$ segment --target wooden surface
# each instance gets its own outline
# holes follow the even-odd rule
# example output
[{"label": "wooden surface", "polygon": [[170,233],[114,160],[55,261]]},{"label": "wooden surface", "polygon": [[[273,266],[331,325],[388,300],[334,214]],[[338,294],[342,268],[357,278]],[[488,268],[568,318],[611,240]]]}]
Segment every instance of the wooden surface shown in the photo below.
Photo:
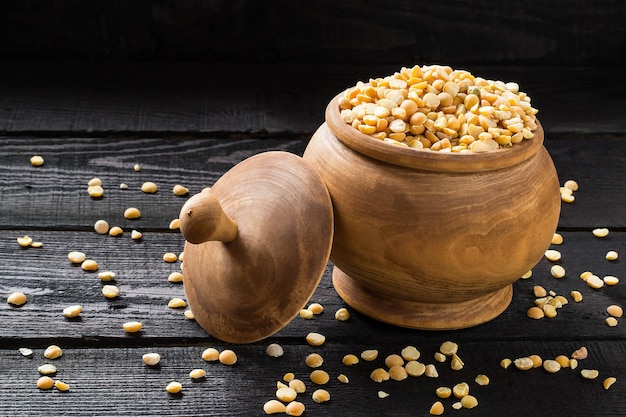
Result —
[{"label": "wooden surface", "polygon": [[[276,383],[289,371],[307,383],[307,392],[299,396],[310,416],[427,416],[437,387],[467,382],[480,403],[477,409],[455,411],[447,398],[445,415],[524,416],[547,413],[572,416],[626,416],[626,334],[622,320],[616,328],[605,325],[607,305],[625,303],[626,284],[592,290],[577,276],[585,270],[626,279],[623,259],[609,263],[603,256],[611,249],[626,257],[626,107],[623,63],[625,2],[617,1],[494,2],[478,1],[440,4],[399,0],[392,9],[387,2],[358,0],[299,3],[284,1],[185,1],[85,2],[0,1],[0,297],[17,290],[28,295],[28,303],[18,308],[0,302],[0,416],[261,416],[263,403],[275,397]],[[332,286],[330,262],[311,301],[323,304],[325,313],[308,320],[297,317],[271,338],[243,346],[221,342],[166,304],[172,297],[184,297],[183,285],[167,282],[169,272],[181,270],[179,263],[164,263],[163,253],[184,251],[181,233],[167,228],[188,198],[172,195],[172,186],[183,183],[194,194],[211,185],[236,163],[264,151],[277,150],[302,155],[311,135],[323,121],[327,100],[358,80],[387,75],[402,66],[430,63],[451,64],[487,78],[518,82],[532,98],[545,131],[545,145],[553,159],[561,182],[571,178],[581,184],[574,203],[563,205],[558,227],[565,240],[559,247],[567,276],[557,281],[549,272],[552,262],[542,258],[530,279],[514,282],[512,304],[497,319],[471,329],[441,332],[411,330],[379,323],[351,309],[349,322],[336,321],[334,311],[346,306]],[[369,373],[408,344],[418,347],[423,363],[435,363],[440,376],[373,383]],[[538,354],[545,359],[572,352],[585,345],[590,355],[575,368],[554,373],[500,368],[500,360]],[[120,297],[104,299],[99,278],[69,263],[67,253],[78,249],[99,262],[101,270],[116,271]],[[570,300],[553,319],[531,320],[524,313],[534,302],[533,285],[541,285]],[[332,401],[314,404],[305,356],[318,351],[331,378],[326,386]],[[37,389],[38,366],[49,361],[58,367],[56,378],[71,384],[70,392]],[[457,341],[465,367],[457,372],[432,357],[444,340]],[[209,347],[234,350],[240,359],[234,367],[202,361],[201,352]],[[343,355],[378,348],[380,359],[350,367],[340,364]],[[98,218],[125,229],[121,237],[98,236],[91,227]],[[93,176],[103,179],[105,197],[96,200],[87,195],[87,183]],[[327,343],[316,349],[304,342],[307,332],[324,333]],[[75,303],[84,306],[80,319],[65,319],[62,309]],[[121,323],[137,319],[145,325],[140,334],[126,334]],[[15,239],[28,234],[44,245],[40,248],[21,248]],[[54,343],[65,352],[59,360],[47,361],[42,352]],[[146,367],[140,356],[157,351],[162,359],[159,367]],[[275,341],[286,351],[280,359],[266,356],[265,347]],[[194,367],[208,370],[206,379],[193,383],[187,375]],[[164,388],[173,379],[183,383],[182,395],[169,395]],[[122,212],[131,205],[141,209],[141,219],[125,220]],[[139,191],[144,180],[158,183],[159,192],[149,195]],[[601,375],[595,381],[581,378],[582,368],[597,369]],[[488,375],[492,383],[482,388],[472,381],[479,372]],[[608,227],[610,235],[602,240],[590,234],[595,227]],[[32,167],[28,159],[36,153],[46,158],[43,167]],[[618,379],[609,391],[604,390],[601,381],[612,375]],[[583,302],[572,303],[571,290],[583,292]],[[133,228],[144,233],[140,242],[129,238]],[[21,346],[35,350],[29,359],[17,351]],[[340,372],[349,377],[348,385],[336,380]],[[382,389],[389,397],[377,398]]]}]

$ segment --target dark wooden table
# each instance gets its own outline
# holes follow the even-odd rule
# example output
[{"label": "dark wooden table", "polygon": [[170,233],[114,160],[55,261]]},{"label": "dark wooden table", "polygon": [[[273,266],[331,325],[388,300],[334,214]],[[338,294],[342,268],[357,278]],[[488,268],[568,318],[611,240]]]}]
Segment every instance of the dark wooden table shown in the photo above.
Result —
[{"label": "dark wooden table", "polygon": [[[50,2],[29,1],[0,3],[0,297],[0,416],[262,416],[264,402],[274,398],[278,381],[289,371],[307,384],[307,391],[299,396],[308,416],[428,416],[437,387],[467,382],[480,405],[472,410],[453,410],[453,399],[441,400],[450,416],[626,416],[626,331],[621,318],[614,328],[605,323],[608,305],[625,305],[626,283],[594,290],[578,277],[584,271],[626,279],[626,93],[624,64],[624,2],[503,2],[497,10],[492,2],[480,1],[433,4],[398,0],[395,9],[376,1],[314,2],[305,5],[287,1],[175,2],[148,0],[133,2]],[[486,78],[515,81],[531,96],[546,133],[546,144],[562,182],[573,178],[580,186],[573,203],[563,204],[559,225],[564,279],[550,276],[551,261],[541,259],[530,278],[516,281],[510,307],[493,321],[467,330],[433,332],[399,328],[377,322],[348,307],[333,290],[330,263],[311,301],[323,304],[324,312],[309,321],[296,316],[284,329],[260,342],[235,346],[216,339],[167,303],[174,297],[185,298],[183,285],[166,279],[181,264],[163,262],[165,252],[180,253],[185,243],[179,231],[168,228],[187,198],[207,187],[237,163],[262,151],[281,150],[301,155],[315,129],[323,122],[326,102],[341,90],[371,76],[384,76],[404,66],[436,62],[460,66]],[[410,344],[421,351],[421,362],[437,366],[439,376],[374,383],[369,374],[388,356]],[[577,367],[550,374],[542,369],[501,368],[500,361],[538,354],[545,360],[570,354],[584,345],[590,354]],[[532,320],[526,317],[537,284],[569,299],[553,319]],[[105,299],[99,277],[71,264],[66,257],[70,251],[81,251],[99,263],[100,271],[115,271],[120,297]],[[331,401],[315,404],[305,357],[313,351],[323,355]],[[37,389],[38,366],[52,362],[58,369],[54,378],[70,384],[69,392]],[[457,371],[433,358],[442,342],[455,341],[465,366]],[[208,347],[235,350],[239,361],[233,366],[205,362],[200,355]],[[358,354],[367,349],[378,349],[379,359],[347,367],[340,362],[345,354]],[[92,228],[98,218],[124,229],[123,236],[97,235]],[[87,194],[87,182],[94,177],[102,178],[105,196],[96,200]],[[325,334],[327,343],[315,349],[304,341],[310,331]],[[15,291],[27,294],[28,303],[18,308],[3,301]],[[79,318],[64,318],[63,308],[79,303],[84,309]],[[159,352],[161,364],[151,368],[142,362],[143,353]],[[121,324],[134,320],[144,323],[140,334],[127,334]],[[62,347],[62,358],[45,359],[42,352],[52,344]],[[269,357],[264,350],[272,342],[285,349],[281,358]],[[20,248],[16,239],[28,235],[44,246]],[[123,210],[132,206],[141,209],[141,219],[125,220]],[[334,312],[346,306],[352,315],[348,322],[335,321]],[[139,187],[148,180],[159,186],[157,194],[144,194]],[[182,393],[173,396],[164,389],[172,381],[182,382]],[[191,381],[188,373],[197,367],[208,371],[205,379]],[[171,188],[178,183],[190,188],[189,196],[174,196]],[[581,377],[582,368],[600,371],[595,381]],[[610,229],[607,238],[596,238],[591,231],[601,226]],[[478,374],[488,375],[491,384],[482,387],[473,381]],[[45,164],[34,168],[28,158],[43,155]],[[622,255],[616,262],[604,259],[610,249]],[[618,380],[608,391],[602,387],[607,376]],[[570,294],[579,290],[585,298],[576,304]],[[143,232],[142,240],[131,240],[132,229]],[[32,348],[33,356],[25,357],[17,349]],[[350,383],[336,379],[345,373]]]}]

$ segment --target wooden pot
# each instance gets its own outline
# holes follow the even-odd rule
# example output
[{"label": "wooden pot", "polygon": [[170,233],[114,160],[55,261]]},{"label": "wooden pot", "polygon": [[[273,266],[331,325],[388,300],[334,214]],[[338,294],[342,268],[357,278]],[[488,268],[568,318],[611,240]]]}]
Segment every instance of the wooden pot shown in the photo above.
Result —
[{"label": "wooden pot", "polygon": [[331,196],[334,213],[334,239],[330,259],[334,263],[333,282],[338,293],[352,308],[381,321],[410,328],[427,329],[452,329],[474,326],[495,318],[509,305],[512,295],[512,283],[533,267],[542,257],[556,229],[560,212],[559,180],[553,163],[543,144],[544,133],[540,124],[532,138],[509,148],[478,154],[455,154],[396,147],[360,133],[342,120],[336,96],[326,108],[326,120],[315,133],[302,156],[321,176]]}]

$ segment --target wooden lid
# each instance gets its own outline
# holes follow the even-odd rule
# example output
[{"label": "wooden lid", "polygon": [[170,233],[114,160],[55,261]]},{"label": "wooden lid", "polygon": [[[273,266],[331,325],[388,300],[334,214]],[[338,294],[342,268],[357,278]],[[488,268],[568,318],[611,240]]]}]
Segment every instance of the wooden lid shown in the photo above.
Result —
[{"label": "wooden lid", "polygon": [[330,196],[319,174],[301,158],[291,153],[275,151],[255,155],[239,163],[220,178],[213,186],[190,198],[180,212],[181,231],[186,240],[184,251],[183,273],[186,296],[196,320],[209,334],[223,341],[234,343],[248,343],[260,340],[280,330],[294,318],[309,300],[322,278],[331,250],[333,234],[333,214]]}]

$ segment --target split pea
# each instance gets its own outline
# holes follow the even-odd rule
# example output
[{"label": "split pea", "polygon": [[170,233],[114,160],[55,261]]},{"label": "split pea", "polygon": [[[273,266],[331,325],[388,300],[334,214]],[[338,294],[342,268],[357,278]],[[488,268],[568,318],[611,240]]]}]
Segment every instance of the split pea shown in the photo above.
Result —
[{"label": "split pea", "polygon": [[78,305],[73,305],[67,307],[63,309],[63,314],[65,317],[72,318],[76,317],[80,315],[82,311],[82,306]]},{"label": "split pea", "polygon": [[521,357],[523,358],[518,358],[513,361],[513,362],[518,369],[523,370],[528,370],[532,368],[533,368],[533,362],[530,358],[526,357]]},{"label": "split pea", "polygon": [[284,352],[282,346],[276,343],[272,343],[267,346],[266,351],[267,355],[271,357],[279,357],[283,356]]},{"label": "split pea", "polygon": [[605,390],[607,390],[616,382],[616,378],[614,377],[607,377],[603,382],[603,386]]},{"label": "split pea", "polygon": [[7,303],[16,306],[20,306],[24,305],[27,301],[27,297],[24,293],[20,292],[14,292],[7,297]]},{"label": "split pea", "polygon": [[322,313],[324,309],[322,305],[318,303],[313,303],[308,306],[308,310],[310,310],[314,315],[318,315]]},{"label": "split pea", "polygon": [[423,375],[425,373],[426,367],[423,363],[413,360],[406,363],[405,368],[406,371],[409,376],[416,377]]},{"label": "split pea", "polygon": [[390,354],[392,355],[388,355],[385,359],[385,365],[389,368],[390,368],[396,365],[400,365],[400,366],[404,365],[404,360],[400,355],[394,354]]},{"label": "split pea", "polygon": [[306,387],[305,383],[301,380],[294,377],[288,382],[288,386],[296,391],[296,393],[303,393],[306,391]]},{"label": "split pea", "polygon": [[442,363],[446,361],[446,357],[443,353],[439,352],[435,352],[434,355],[434,359],[438,362]]},{"label": "split pea", "polygon": [[98,279],[99,277],[102,282],[109,282],[114,280],[116,276],[115,272],[109,271],[104,271],[99,273],[98,274]]},{"label": "split pea", "polygon": [[443,404],[439,401],[435,401],[437,402],[433,403],[429,411],[430,414],[433,415],[442,415],[444,412],[444,408]]},{"label": "split pea", "polygon": [[285,413],[286,408],[285,404],[281,403],[280,401],[273,399],[268,401],[264,404],[263,409],[266,414],[272,414]]},{"label": "split pea", "polygon": [[154,352],[150,352],[152,353],[147,353],[143,355],[142,354],[142,359],[145,364],[150,366],[154,366],[158,364],[159,363],[161,358],[159,354]]},{"label": "split pea", "polygon": [[43,364],[45,365],[41,365],[38,367],[38,371],[40,375],[51,375],[55,374],[57,371],[57,367],[51,364]]},{"label": "split pea", "polygon": [[142,323],[137,321],[128,321],[130,322],[125,322],[123,325],[124,330],[129,333],[135,333],[141,330],[142,328]]},{"label": "split pea", "polygon": [[562,256],[560,252],[556,250],[550,249],[549,249],[545,251],[544,255],[548,260],[552,261],[556,261],[560,260]]},{"label": "split pea", "polygon": [[462,398],[468,395],[469,393],[469,386],[466,382],[462,382],[457,384],[452,388],[452,391],[453,395],[457,398]]},{"label": "split pea", "polygon": [[319,333],[311,332],[307,334],[306,339],[307,343],[312,346],[316,346],[315,347],[323,345],[325,342],[325,336]]},{"label": "split pea", "polygon": [[335,319],[339,321],[345,321],[349,319],[350,318],[350,314],[348,310],[345,308],[339,308],[335,313]]},{"label": "split pea", "polygon": [[293,401],[286,405],[285,411],[286,415],[295,416],[300,416],[304,413],[305,409],[305,405],[302,403],[298,401]]},{"label": "split pea", "polygon": [[47,376],[41,376],[37,381],[37,387],[40,389],[46,390],[51,389],[54,385],[54,380],[51,378]]},{"label": "split pea", "polygon": [[606,228],[597,228],[593,230],[592,233],[595,237],[602,238],[606,237],[609,233],[609,230]]},{"label": "split pea", "polygon": [[202,359],[209,362],[212,361],[217,361],[219,358],[219,352],[217,349],[213,348],[208,348],[203,351],[202,355]]},{"label": "split pea", "polygon": [[484,386],[488,385],[490,381],[487,375],[481,374],[480,374],[476,376],[475,381],[478,385],[483,386]]},{"label": "split pea", "polygon": [[95,260],[87,259],[81,263],[81,269],[82,269],[86,271],[95,271],[99,269],[99,265],[98,264]]},{"label": "split pea", "polygon": [[27,247],[31,245],[33,241],[33,240],[30,236],[26,235],[25,236],[17,238],[18,245],[22,247]]},{"label": "split pea", "polygon": [[311,372],[310,377],[311,382],[318,385],[322,385],[326,384],[329,380],[330,378],[327,372],[318,369]]},{"label": "split pea", "polygon": [[136,230],[132,230],[131,235],[131,239],[136,240],[138,240],[142,239],[143,235],[142,233]]},{"label": "split pea", "polygon": [[570,294],[575,302],[579,302],[582,301],[583,297],[581,293],[579,291],[573,290]]},{"label": "split pea", "polygon": [[436,378],[439,376],[438,372],[436,368],[433,364],[427,364],[429,365],[425,365],[424,374],[426,376],[432,378]]},{"label": "split pea", "polygon": [[189,372],[189,377],[194,380],[202,379],[202,378],[206,377],[207,372],[203,369],[194,369]]},{"label": "split pea", "polygon": [[606,259],[610,261],[614,261],[618,259],[618,253],[615,251],[611,250],[610,252],[609,250],[605,256]]},{"label": "split pea", "polygon": [[311,353],[306,357],[305,362],[308,367],[313,368],[317,368],[319,367],[323,364],[324,360],[323,360],[322,356],[316,353]]},{"label": "split pea", "polygon": [[543,362],[542,358],[538,355],[536,354],[535,354],[528,356],[528,357],[533,363],[532,367],[535,368],[541,367],[543,363]]},{"label": "split pea", "polygon": [[22,347],[17,350],[21,353],[20,354],[26,357],[30,357],[34,354],[33,353],[32,349]]},{"label": "split pea", "polygon": [[540,308],[536,306],[532,306],[534,307],[530,307],[527,311],[527,317],[534,319],[540,319],[544,317],[545,315],[544,311]]},{"label": "split pea", "polygon": [[345,383],[349,383],[349,381],[348,377],[344,374],[339,374],[337,378],[340,382]]},{"label": "split pea", "polygon": [[131,208],[127,208],[124,212],[124,217],[127,219],[136,219],[141,217],[141,215],[140,210],[134,207],[129,207]]},{"label": "split pea", "polygon": [[359,359],[356,355],[352,354],[348,354],[343,357],[342,362],[344,365],[349,366],[354,365],[359,363]]},{"label": "split pea", "polygon": [[582,370],[581,371],[581,375],[583,378],[590,379],[594,379],[598,377],[599,376],[599,372],[598,370],[588,369],[584,369]]},{"label": "split pea", "polygon": [[502,368],[506,369],[514,362],[510,359],[506,358],[501,360],[500,365]]},{"label": "split pea", "polygon": [[451,356],[454,354],[458,351],[458,344],[454,342],[448,341],[441,343],[441,345],[439,351],[443,354],[447,356]]},{"label": "split pea", "polygon": [[524,273],[521,277],[521,279],[529,279],[532,275],[532,270],[527,271],[525,274]]},{"label": "split pea", "polygon": [[563,242],[563,237],[562,235],[558,233],[554,233],[553,238],[552,236],[551,244],[558,245],[562,244]]},{"label": "split pea", "polygon": [[471,395],[466,395],[468,396],[463,397],[460,401],[463,407],[463,408],[470,409],[475,407],[478,405],[478,401],[475,397]]},{"label": "split pea", "polygon": [[179,298],[172,298],[168,303],[168,308],[174,309],[179,308],[183,308],[187,306],[187,304],[183,299]]},{"label": "split pea", "polygon": [[286,387],[282,387],[277,389],[276,394],[277,399],[283,402],[287,402],[294,401],[297,396],[297,392],[292,388]]},{"label": "split pea", "polygon": [[98,198],[103,196],[104,192],[104,190],[102,186],[98,185],[93,185],[95,186],[88,186],[87,191],[88,195],[93,198]]},{"label": "split pea", "polygon": [[171,272],[168,277],[168,281],[174,283],[179,283],[183,281],[183,274],[179,272]]},{"label": "split pea", "polygon": [[412,346],[407,346],[401,350],[401,357],[405,360],[410,361],[419,359],[420,355],[419,351],[416,347]]},{"label": "split pea", "polygon": [[390,379],[397,381],[401,381],[407,378],[408,377],[408,373],[404,367],[405,366],[399,365],[395,365],[391,367],[390,367],[388,371]]},{"label": "split pea", "polygon": [[437,387],[435,391],[436,396],[443,399],[448,398],[451,396],[452,392],[452,390],[448,387]]},{"label": "split pea", "polygon": [[606,309],[608,314],[613,317],[618,318],[622,317],[623,313],[623,308],[618,305],[611,305]]},{"label": "split pea", "polygon": [[543,362],[543,367],[546,371],[550,373],[554,373],[558,372],[561,368],[559,361],[549,359]]},{"label": "split pea", "polygon": [[180,219],[177,218],[170,221],[168,228],[171,230],[175,230],[180,228]]},{"label": "split pea", "polygon": [[598,289],[604,286],[604,282],[602,279],[595,275],[589,275],[586,279],[587,284],[588,284],[590,288]]},{"label": "split pea", "polygon": [[234,365],[237,361],[237,357],[234,351],[227,349],[219,353],[219,357],[218,358],[219,362],[225,365]]},{"label": "split pea", "polygon": [[571,354],[571,358],[579,360],[586,359],[588,355],[588,351],[586,347],[583,346],[578,349]]},{"label": "split pea", "polygon": [[166,387],[166,391],[172,394],[176,394],[180,392],[182,389],[182,384],[176,381],[171,381]]},{"label": "split pea", "polygon": [[372,349],[368,350],[366,350],[361,353],[361,359],[362,359],[366,361],[371,361],[375,360],[378,356],[378,350]]},{"label": "split pea", "polygon": [[384,391],[380,390],[377,393],[378,398],[382,399],[386,398],[390,396],[390,394]]},{"label": "split pea", "polygon": [[186,319],[191,320],[195,320],[195,316],[192,311],[193,310],[188,309],[183,313]]},{"label": "split pea", "polygon": [[99,234],[103,235],[108,233],[109,229],[109,225],[107,221],[105,220],[97,220],[94,224],[94,231]]},{"label": "split pea", "polygon": [[168,263],[172,263],[177,261],[178,260],[178,256],[175,254],[171,252],[168,252],[163,255],[163,260]]},{"label": "split pea", "polygon": [[109,236],[115,237],[120,236],[123,234],[123,230],[122,228],[118,226],[114,226],[108,231]]},{"label": "split pea", "polygon": [[158,190],[158,185],[153,182],[144,182],[141,187],[141,190],[145,193],[150,193],[148,194],[156,193]]},{"label": "split pea", "polygon": [[71,263],[75,264],[79,264],[83,262],[86,258],[86,255],[82,252],[76,251],[72,251],[68,253],[68,259]]},{"label": "split pea", "polygon": [[602,279],[604,283],[605,284],[611,286],[617,285],[619,282],[619,278],[618,278],[614,276],[606,276]]},{"label": "split pea", "polygon": [[33,155],[30,159],[30,161],[31,165],[36,166],[40,166],[44,164],[44,159],[42,156],[38,155]]},{"label": "split pea", "polygon": [[453,354],[451,362],[451,369],[456,370],[460,370],[464,367],[464,363],[457,354]]},{"label": "split pea", "polygon": [[536,298],[537,297],[544,297],[547,295],[547,291],[541,286],[537,285],[533,287],[533,292]]},{"label": "split pea", "polygon": [[139,172],[141,170],[141,166],[140,164],[136,164],[133,166],[133,170],[136,172]]},{"label": "split pea", "polygon": [[319,389],[315,391],[314,391],[312,395],[312,399],[317,403],[321,403],[326,402],[330,400],[330,393],[327,391],[323,389]]},{"label": "split pea", "polygon": [[62,356],[63,354],[62,350],[59,346],[55,345],[49,345],[45,350],[43,355],[48,359],[56,359]]},{"label": "split pea", "polygon": [[566,273],[564,267],[563,267],[560,265],[553,265],[550,270],[552,276],[555,278],[559,279],[564,277]]},{"label": "split pea", "polygon": [[58,380],[54,382],[54,386],[56,389],[60,391],[65,392],[70,390],[70,388],[69,384],[59,380]]},{"label": "split pea", "polygon": [[118,287],[113,285],[104,285],[101,290],[104,297],[111,299],[119,296],[120,291]]},{"label": "split pea", "polygon": [[390,378],[388,371],[382,368],[376,368],[371,372],[370,377],[371,380],[378,383],[389,380]]},{"label": "split pea", "polygon": [[618,320],[614,317],[607,317],[605,321],[608,326],[610,327],[614,327],[618,325]]},{"label": "split pea", "polygon": [[173,194],[177,196],[182,196],[188,194],[189,190],[189,189],[181,185],[177,184],[173,186]]},{"label": "split pea", "polygon": [[299,316],[304,319],[306,319],[308,320],[313,318],[313,312],[307,309],[301,309],[299,313]]}]

